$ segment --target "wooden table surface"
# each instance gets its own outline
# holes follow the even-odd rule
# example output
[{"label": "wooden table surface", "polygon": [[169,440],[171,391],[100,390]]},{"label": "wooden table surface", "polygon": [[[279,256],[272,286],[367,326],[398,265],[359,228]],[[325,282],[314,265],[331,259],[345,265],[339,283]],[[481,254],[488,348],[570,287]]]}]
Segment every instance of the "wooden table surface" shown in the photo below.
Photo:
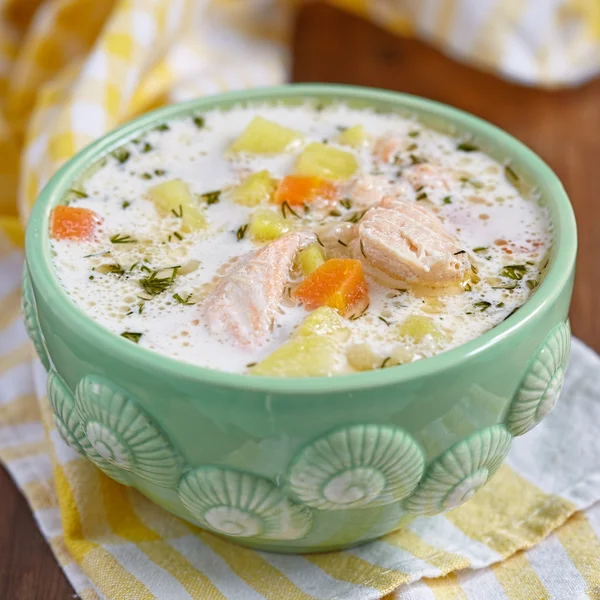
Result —
[{"label": "wooden table surface", "polygon": [[[303,7],[297,18],[294,39],[293,81],[332,82],[371,86],[412,93],[453,105],[486,119],[510,132],[532,148],[558,173],[571,197],[579,224],[579,254],[571,317],[573,333],[600,352],[600,320],[595,314],[600,293],[600,269],[598,265],[600,239],[600,79],[574,90],[548,91],[530,89],[509,83],[455,62],[423,43],[399,38],[353,16],[321,4]],[[36,527],[27,505],[6,473],[0,469],[0,596],[2,600],[64,600],[73,598],[73,592]]]}]

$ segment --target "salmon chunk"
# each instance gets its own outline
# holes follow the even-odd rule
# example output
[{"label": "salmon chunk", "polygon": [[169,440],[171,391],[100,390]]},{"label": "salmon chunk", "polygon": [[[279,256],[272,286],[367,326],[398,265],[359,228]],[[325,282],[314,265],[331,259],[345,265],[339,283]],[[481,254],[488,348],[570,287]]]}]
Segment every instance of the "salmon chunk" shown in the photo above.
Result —
[{"label": "salmon chunk", "polygon": [[224,337],[231,336],[241,346],[260,346],[265,342],[268,334],[271,330],[283,297],[296,254],[303,248],[315,240],[314,235],[309,233],[290,233],[278,239],[236,263],[232,270],[224,276],[213,292],[204,302],[201,308],[206,325],[213,334]]},{"label": "salmon chunk", "polygon": [[445,170],[438,166],[429,164],[418,164],[406,170],[405,175],[414,190],[419,190],[424,188],[433,189],[437,189],[447,191],[450,189],[449,185],[448,174]]},{"label": "salmon chunk", "polygon": [[359,225],[359,238],[361,258],[371,266],[381,271],[393,279],[399,281],[433,287],[441,287],[460,283],[465,277],[470,265],[465,253],[461,251],[457,242],[444,228],[441,222],[428,210],[413,203],[385,199],[380,206],[369,210]]}]

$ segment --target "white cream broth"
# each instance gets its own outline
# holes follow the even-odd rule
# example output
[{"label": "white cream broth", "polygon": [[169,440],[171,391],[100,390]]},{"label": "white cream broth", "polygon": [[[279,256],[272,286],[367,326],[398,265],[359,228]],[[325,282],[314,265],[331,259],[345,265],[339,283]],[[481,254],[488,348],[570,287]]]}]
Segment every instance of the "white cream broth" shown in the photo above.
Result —
[{"label": "white cream broth", "polygon": [[[291,229],[301,231],[363,215],[362,200],[353,198],[353,182],[367,182],[375,206],[390,186],[400,186],[404,200],[426,208],[436,216],[474,266],[473,280],[459,288],[428,288],[389,281],[364,265],[369,291],[369,307],[358,317],[344,319],[350,336],[342,340],[343,365],[336,373],[399,365],[436,354],[469,341],[503,321],[529,297],[541,279],[553,237],[547,208],[540,206],[534,190],[521,193],[512,171],[470,145],[478,143],[445,135],[425,127],[415,119],[337,104],[321,107],[310,103],[294,106],[252,104],[202,113],[203,123],[190,117],[169,121],[168,129],[154,130],[123,147],[117,157],[109,155],[87,175],[65,199],[70,206],[92,209],[102,221],[90,241],[51,239],[56,273],[66,292],[87,315],[115,334],[134,333],[135,344],[182,361],[227,372],[246,372],[288,341],[308,313],[302,305],[283,300],[270,330],[259,344],[243,345],[225,332],[214,333],[206,325],[202,309],[211,284],[228,275],[231,260],[246,256],[266,245],[239,233],[255,209],[232,202],[232,189],[251,173],[266,170],[277,180],[293,172],[299,154],[308,143],[326,140],[328,144],[355,155],[360,168],[350,180],[339,184],[352,208],[337,205],[325,210],[295,210],[302,219],[287,214]],[[219,201],[210,205],[200,196],[196,201],[209,226],[204,230],[177,234],[182,219],[158,213],[148,191],[159,183],[175,179],[185,182],[195,196],[220,189]],[[230,154],[227,149],[256,115],[301,133],[304,138],[289,150],[274,155]],[[165,291],[148,296],[139,281],[156,271],[159,278],[171,272],[160,270],[180,266]],[[342,128],[362,124],[368,137],[358,150],[335,142]],[[401,325],[414,316],[428,317],[436,332],[414,337],[402,332]],[[373,156],[390,135],[396,160],[380,162]],[[423,186],[412,183],[411,177],[426,164],[435,169],[433,176],[425,175]],[[351,250],[341,244],[327,256],[346,256]],[[136,243],[114,243],[115,236],[132,240]],[[116,272],[106,272],[106,265],[117,265]],[[302,275],[291,273],[292,286]],[[280,210],[274,203],[261,206]]]}]

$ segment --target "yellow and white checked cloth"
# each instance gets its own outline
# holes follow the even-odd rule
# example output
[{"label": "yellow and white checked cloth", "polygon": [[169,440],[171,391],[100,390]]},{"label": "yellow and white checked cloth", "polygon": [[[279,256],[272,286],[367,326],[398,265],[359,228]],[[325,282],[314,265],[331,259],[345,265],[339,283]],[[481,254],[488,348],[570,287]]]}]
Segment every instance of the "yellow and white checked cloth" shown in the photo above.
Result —
[{"label": "yellow and white checked cloth", "polygon": [[[239,548],[168,515],[135,491],[113,482],[64,446],[53,426],[44,394],[44,371],[33,357],[19,313],[22,226],[40,188],[60,164],[89,142],[126,119],[161,104],[230,89],[279,83],[286,79],[288,31],[294,0],[0,0],[0,457],[30,503],[41,530],[78,594],[85,600],[205,599],[250,600],[366,600],[375,598],[509,600],[600,598],[600,438],[593,429],[600,420],[600,358],[575,340],[563,396],[556,410],[533,432],[515,441],[508,460],[490,484],[465,506],[443,516],[416,520],[409,528],[357,549],[315,556],[282,556]],[[559,85],[580,82],[600,70],[600,0],[331,0],[403,34],[414,32],[464,59],[532,84]]]}]

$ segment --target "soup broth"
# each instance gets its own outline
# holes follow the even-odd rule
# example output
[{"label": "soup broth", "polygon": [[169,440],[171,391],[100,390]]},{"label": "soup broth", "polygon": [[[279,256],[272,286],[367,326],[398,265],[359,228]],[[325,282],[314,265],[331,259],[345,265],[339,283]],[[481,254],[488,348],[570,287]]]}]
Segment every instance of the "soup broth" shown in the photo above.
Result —
[{"label": "soup broth", "polygon": [[197,114],[166,122],[107,155],[78,182],[52,216],[51,241],[57,277],[70,297],[91,318],[127,341],[179,360],[222,371],[277,376],[325,376],[394,367],[426,358],[467,342],[505,320],[534,293],[546,267],[553,236],[548,211],[510,166],[496,161],[480,150],[476,140],[439,133],[409,116],[352,108],[339,102],[324,107],[309,101],[299,106],[251,104]]}]

